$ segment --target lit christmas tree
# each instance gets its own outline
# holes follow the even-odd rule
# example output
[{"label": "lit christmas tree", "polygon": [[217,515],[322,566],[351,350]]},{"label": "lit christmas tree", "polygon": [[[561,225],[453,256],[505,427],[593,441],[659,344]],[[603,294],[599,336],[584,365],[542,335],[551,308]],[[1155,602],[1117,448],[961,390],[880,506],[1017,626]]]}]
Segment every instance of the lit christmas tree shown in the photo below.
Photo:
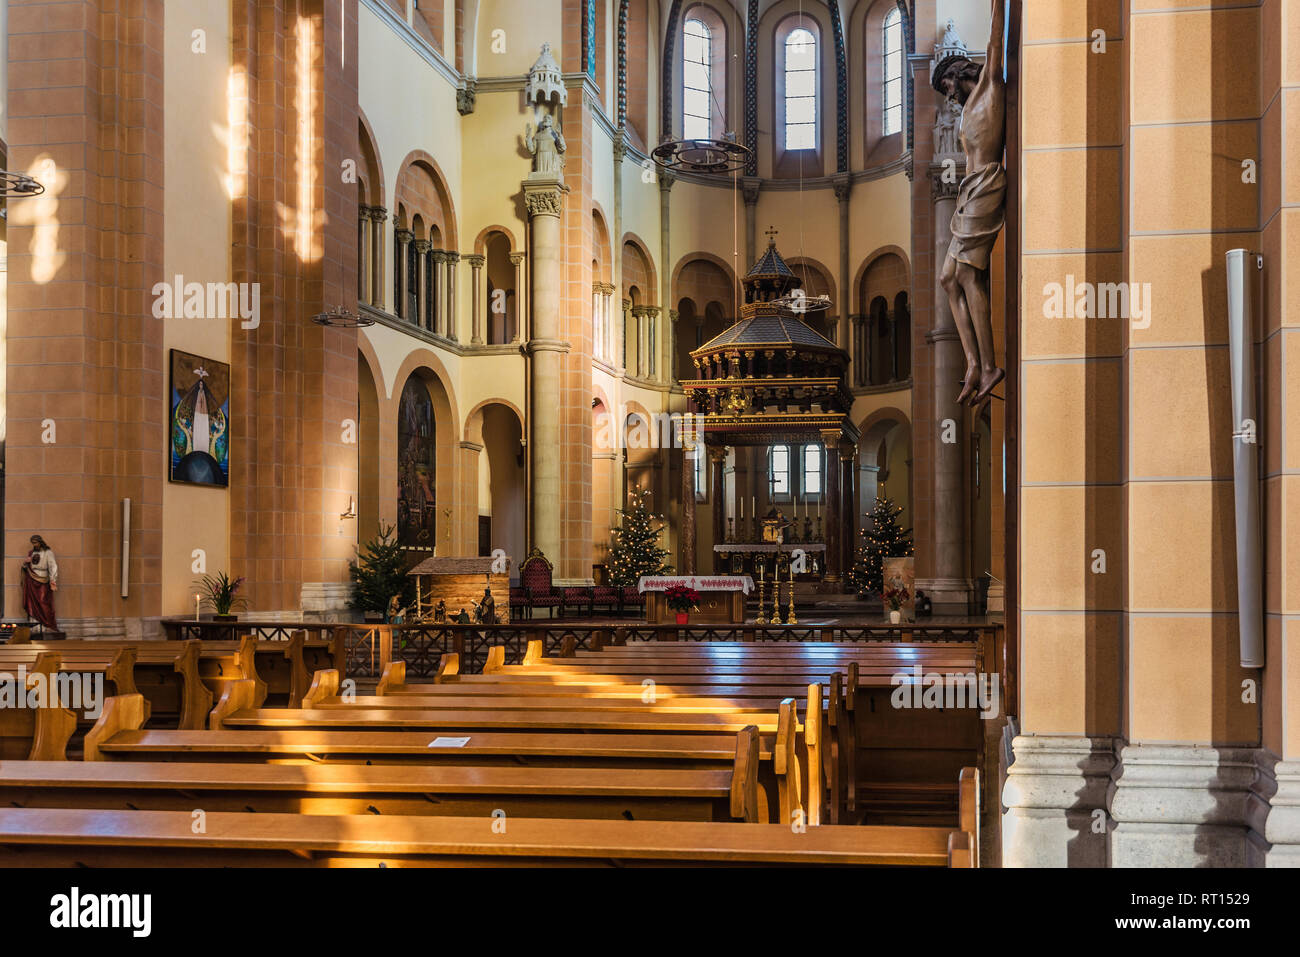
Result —
[{"label": "lit christmas tree", "polygon": [[869,523],[860,530],[862,540],[857,550],[854,563],[848,574],[849,583],[859,598],[875,597],[880,594],[883,584],[882,571],[884,559],[888,557],[904,557],[913,555],[912,529],[901,529],[896,520],[903,510],[888,499],[878,498],[873,509],[868,515]]},{"label": "lit christmas tree", "polygon": [[662,517],[651,514],[645,503],[647,494],[644,490],[632,489],[629,507],[623,511],[623,525],[611,531],[611,542],[608,567],[610,583],[617,587],[636,585],[640,577],[662,575],[670,571],[664,561],[669,552],[660,546],[660,534],[665,526]]}]

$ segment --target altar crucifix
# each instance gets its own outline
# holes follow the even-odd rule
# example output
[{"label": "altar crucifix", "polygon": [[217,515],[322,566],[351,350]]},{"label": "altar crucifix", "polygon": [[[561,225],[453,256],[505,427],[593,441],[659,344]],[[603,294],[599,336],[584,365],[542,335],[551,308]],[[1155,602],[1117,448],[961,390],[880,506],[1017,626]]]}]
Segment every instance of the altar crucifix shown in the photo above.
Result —
[{"label": "altar crucifix", "polygon": [[935,90],[963,107],[961,141],[966,157],[966,174],[960,186],[951,226],[952,237],[940,278],[949,300],[966,359],[966,373],[957,403],[975,406],[985,401],[1006,373],[996,365],[990,307],[989,270],[991,252],[1004,225],[1007,178],[1004,165],[1006,93],[1003,65],[1005,0],[992,0],[992,29],[983,68],[960,54],[945,56],[935,67],[931,79]]}]

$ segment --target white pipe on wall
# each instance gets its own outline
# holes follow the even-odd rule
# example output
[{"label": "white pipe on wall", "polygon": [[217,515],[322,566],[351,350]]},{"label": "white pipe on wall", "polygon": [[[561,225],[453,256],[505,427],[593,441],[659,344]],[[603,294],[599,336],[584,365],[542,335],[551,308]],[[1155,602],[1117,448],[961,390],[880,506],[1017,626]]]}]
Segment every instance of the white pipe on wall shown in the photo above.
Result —
[{"label": "white pipe on wall", "polygon": [[123,498],[122,504],[121,586],[120,593],[122,598],[127,598],[129,593],[129,569],[130,547],[131,509],[131,498]]},{"label": "white pipe on wall", "polygon": [[1255,294],[1259,272],[1263,267],[1263,257],[1241,248],[1227,252],[1228,316],[1233,418],[1233,452],[1240,659],[1243,668],[1263,668],[1265,653],[1258,445],[1259,439],[1255,369]]}]

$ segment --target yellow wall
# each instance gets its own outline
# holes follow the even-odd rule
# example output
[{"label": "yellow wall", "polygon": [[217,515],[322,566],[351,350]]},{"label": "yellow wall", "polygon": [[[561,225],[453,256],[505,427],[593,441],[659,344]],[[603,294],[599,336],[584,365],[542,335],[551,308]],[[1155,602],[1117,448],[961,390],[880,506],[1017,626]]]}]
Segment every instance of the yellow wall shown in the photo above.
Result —
[{"label": "yellow wall", "polygon": [[[156,280],[167,281],[179,273],[188,282],[225,282],[230,280],[230,199],[227,183],[228,84],[231,66],[228,4],[223,0],[169,0],[165,52],[165,201],[164,274]],[[208,574],[226,570],[233,577],[244,573],[229,566],[230,491],[167,482],[163,494],[162,607],[163,615],[193,613],[193,549],[204,549]],[[230,362],[231,321],[223,319],[165,319],[164,350],[178,349],[225,362]],[[196,29],[206,30],[206,53],[192,53]],[[162,387],[169,395],[169,371],[164,372]],[[232,461],[232,471],[237,473],[240,464]]]}]

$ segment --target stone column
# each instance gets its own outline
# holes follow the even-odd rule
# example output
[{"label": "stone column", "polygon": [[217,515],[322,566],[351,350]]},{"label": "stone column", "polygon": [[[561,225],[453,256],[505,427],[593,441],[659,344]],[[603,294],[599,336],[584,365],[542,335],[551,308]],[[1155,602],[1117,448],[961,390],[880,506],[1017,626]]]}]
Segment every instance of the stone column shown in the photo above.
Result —
[{"label": "stone column", "polygon": [[429,257],[432,247],[432,243],[425,239],[414,240],[414,245],[416,253],[416,273],[415,277],[417,292],[417,302],[416,315],[411,318],[414,324],[422,328],[426,327],[426,318],[430,305],[428,298],[428,271],[430,267]]},{"label": "stone column", "polygon": [[410,230],[402,228],[395,231],[395,237],[398,243],[397,260],[394,264],[394,292],[396,300],[394,304],[394,314],[401,318],[409,319],[407,304],[407,288],[408,282],[407,271],[408,257],[407,252],[409,243],[414,240],[414,235]]},{"label": "stone column", "polygon": [[682,440],[683,449],[682,464],[682,521],[681,538],[682,574],[694,575],[696,571],[696,490],[695,476],[696,456],[704,454],[697,438],[692,431],[684,429]]},{"label": "stone column", "polygon": [[486,257],[478,254],[472,254],[464,257],[471,267],[471,288],[472,292],[471,311],[471,344],[481,344],[485,341],[482,333],[484,320],[483,305],[485,298],[485,293],[482,287]]},{"label": "stone column", "polygon": [[842,579],[841,530],[840,471],[839,450],[840,432],[823,432],[822,436],[826,466],[826,487],[825,491],[826,511],[824,526],[824,538],[826,549],[826,571],[823,581],[828,592],[839,592]]},{"label": "stone column", "polygon": [[668,311],[668,321],[665,328],[666,352],[668,359],[662,371],[661,382],[670,383],[675,379],[675,364],[677,349],[677,325],[679,318],[678,310],[673,309]]},{"label": "stone column", "polygon": [[651,320],[654,336],[651,373],[654,381],[668,382],[670,364],[664,361],[671,336],[665,332],[660,334],[661,325],[660,318],[666,319],[672,304],[670,242],[670,191],[677,178],[670,172],[660,168],[658,175],[660,190],[661,218],[661,248],[659,269],[661,285],[660,308],[656,310]]},{"label": "stone column", "polygon": [[709,492],[709,499],[712,511],[713,544],[717,545],[726,541],[726,524],[728,505],[725,484],[725,466],[727,451],[726,447],[708,447],[711,469],[711,482]]},{"label": "stone column", "polygon": [[851,569],[857,541],[859,510],[857,499],[856,469],[857,447],[853,445],[842,445],[840,449],[840,460],[842,472],[842,520],[843,530],[841,546],[842,569]]},{"label": "stone column", "polygon": [[761,180],[754,178],[747,178],[742,181],[742,189],[745,208],[746,232],[746,255],[744,267],[748,269],[757,259],[756,239],[757,235],[757,228],[756,209],[759,198]]},{"label": "stone column", "polygon": [[852,299],[850,265],[850,209],[849,200],[852,189],[852,178],[846,174],[835,178],[833,189],[838,205],[839,219],[839,302],[836,304],[841,318],[834,320],[834,328],[831,333],[831,337],[841,349],[848,351],[849,347],[850,324],[848,318],[851,311]]},{"label": "stone column", "polygon": [[591,325],[592,333],[593,357],[601,358],[604,344],[604,317],[602,311],[603,302],[602,283],[597,281],[592,283],[592,321]]},{"label": "stone column", "polygon": [[627,329],[632,307],[630,299],[623,299],[620,313],[619,334],[619,366],[626,372],[628,364],[627,358]]},{"label": "stone column", "polygon": [[[925,337],[933,356],[931,444],[929,449],[933,470],[933,579],[916,581],[917,589],[924,590],[934,603],[936,613],[966,614],[971,590],[970,581],[964,576],[967,550],[964,514],[964,451],[966,446],[965,409],[955,401],[965,372],[964,354],[946,293],[939,280],[951,238],[950,226],[960,180],[964,173],[964,156],[938,153],[930,167],[932,191],[934,234],[934,324]],[[891,378],[896,378],[896,348],[889,361]],[[891,311],[889,340],[892,348],[895,339]],[[948,159],[956,163],[955,177],[945,163]],[[954,440],[945,443],[945,434]]]},{"label": "stone column", "polygon": [[454,251],[447,251],[446,256],[446,295],[447,301],[446,324],[446,337],[452,341],[458,341],[458,315],[457,284],[456,280],[457,266],[461,259],[460,254]]},{"label": "stone column", "polygon": [[525,254],[520,252],[510,253],[510,261],[514,267],[515,285],[515,324],[511,340],[512,344],[520,342],[521,336],[528,338],[522,331],[527,315],[525,307],[525,284],[523,278],[523,265],[525,258]]},{"label": "stone column", "polygon": [[387,210],[380,206],[373,206],[369,208],[371,223],[370,237],[371,241],[371,263],[370,302],[375,308],[383,310],[385,306],[385,261]]},{"label": "stone column", "polygon": [[560,428],[561,354],[569,350],[569,343],[561,339],[561,294],[563,275],[563,246],[562,223],[564,196],[569,191],[557,177],[533,175],[522,185],[531,228],[530,254],[531,258],[530,335],[527,347],[532,357],[530,402],[532,474],[530,510],[530,543],[557,564],[561,556],[560,504],[562,497],[560,450]]},{"label": "stone column", "polygon": [[359,210],[358,256],[358,301],[364,303],[370,303],[372,299],[370,286],[371,280],[371,259],[373,254],[372,233],[373,224],[371,216],[371,210],[370,206],[360,205]]}]

